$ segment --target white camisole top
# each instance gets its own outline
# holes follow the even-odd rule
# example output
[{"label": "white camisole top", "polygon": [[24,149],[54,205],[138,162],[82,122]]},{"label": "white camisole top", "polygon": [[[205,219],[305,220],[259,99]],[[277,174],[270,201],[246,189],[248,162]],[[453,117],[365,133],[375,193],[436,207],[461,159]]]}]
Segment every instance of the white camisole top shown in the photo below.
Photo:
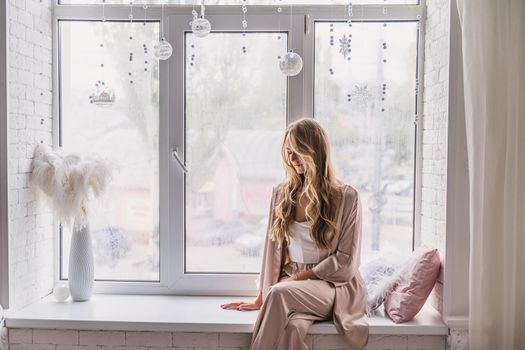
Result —
[{"label": "white camisole top", "polygon": [[297,263],[302,263],[313,264],[318,263],[327,257],[329,254],[329,250],[321,250],[317,249],[310,235],[310,224],[308,221],[300,222],[294,221],[289,225],[290,234],[289,245],[288,247],[290,260]]}]

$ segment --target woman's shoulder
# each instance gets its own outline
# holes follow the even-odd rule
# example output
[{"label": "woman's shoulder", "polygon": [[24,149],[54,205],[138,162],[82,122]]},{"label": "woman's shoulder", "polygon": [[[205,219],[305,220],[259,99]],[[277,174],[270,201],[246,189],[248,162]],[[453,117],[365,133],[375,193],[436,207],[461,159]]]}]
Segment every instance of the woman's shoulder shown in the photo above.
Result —
[{"label": "woman's shoulder", "polygon": [[340,186],[342,193],[343,198],[343,202],[348,203],[353,203],[359,199],[359,192],[352,185],[344,183],[341,182]]},{"label": "woman's shoulder", "polygon": [[284,183],[282,182],[278,184],[273,186],[272,190],[272,194],[274,195],[278,193],[279,193],[279,192],[284,185]]},{"label": "woman's shoulder", "polygon": [[[356,188],[351,185],[343,182],[339,182],[339,187],[342,196],[343,202],[348,202],[352,203],[358,199],[359,199],[359,194]],[[275,195],[279,193],[282,188],[282,187],[286,185],[282,182],[272,187],[272,195]]]}]

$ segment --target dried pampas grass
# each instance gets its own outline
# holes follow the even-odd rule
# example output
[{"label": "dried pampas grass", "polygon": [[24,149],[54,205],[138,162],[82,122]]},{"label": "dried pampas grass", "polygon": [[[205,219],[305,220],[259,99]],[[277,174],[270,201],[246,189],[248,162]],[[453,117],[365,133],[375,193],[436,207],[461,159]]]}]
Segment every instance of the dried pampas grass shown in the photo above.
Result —
[{"label": "dried pampas grass", "polygon": [[62,223],[69,225],[71,221],[76,219],[84,223],[89,213],[89,201],[100,197],[105,191],[108,184],[112,177],[113,164],[96,156],[82,158],[79,154],[74,153],[65,155],[62,151],[54,151],[45,145],[38,145],[35,150],[32,165],[31,186],[38,189],[45,194]]}]

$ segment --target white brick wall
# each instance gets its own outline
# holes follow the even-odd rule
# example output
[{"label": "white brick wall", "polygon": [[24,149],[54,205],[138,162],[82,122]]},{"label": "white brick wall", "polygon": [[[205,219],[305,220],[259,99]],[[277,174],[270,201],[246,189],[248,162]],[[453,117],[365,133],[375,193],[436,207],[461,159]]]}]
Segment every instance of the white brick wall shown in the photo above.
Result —
[{"label": "white brick wall", "polygon": [[[447,161],[448,113],[448,80],[449,58],[450,0],[427,0],[427,14],[425,30],[425,54],[423,88],[423,116],[422,120],[423,134],[422,157],[423,157],[422,172],[421,238],[421,243],[439,249],[442,260],[445,255],[446,221]],[[442,312],[442,303],[443,287],[440,280],[436,286],[430,298],[433,306]]]},{"label": "white brick wall", "polygon": [[[92,331],[20,329],[9,329],[9,340],[10,350],[35,350],[39,349],[60,350],[173,350],[191,349],[208,350],[214,349],[223,350],[243,350],[249,348],[251,338],[251,334],[243,333],[202,333],[158,332]],[[371,335],[366,349],[371,350],[387,349],[434,350],[446,350],[446,336],[405,336],[383,335]],[[314,350],[322,350],[349,349],[339,335],[308,335],[306,341],[310,348]]]},{"label": "white brick wall", "polygon": [[450,20],[449,16],[450,0],[427,0],[427,14],[425,32],[425,58],[423,84],[423,172],[422,183],[423,187],[421,213],[421,241],[430,246],[438,248],[443,255],[445,247],[445,231],[447,176],[447,139],[448,117],[448,56],[449,24]]},{"label": "white brick wall", "polygon": [[[52,216],[47,206],[33,193],[28,184],[34,147],[39,143],[52,145],[52,0],[8,0],[8,15],[9,35],[8,39],[9,139],[9,180],[10,196],[9,200],[10,282],[10,309],[18,309],[44,296],[52,289],[53,279],[53,243]],[[36,332],[34,336],[39,340],[40,333]],[[13,348],[24,348],[20,345]]]},{"label": "white brick wall", "polygon": [[423,156],[421,241],[430,246],[438,248],[443,255],[445,247],[446,193],[447,169],[446,161],[447,157],[448,101],[448,70],[449,50],[448,46],[449,34],[449,16],[450,0],[427,0],[427,14],[425,32],[425,50],[423,104]]}]

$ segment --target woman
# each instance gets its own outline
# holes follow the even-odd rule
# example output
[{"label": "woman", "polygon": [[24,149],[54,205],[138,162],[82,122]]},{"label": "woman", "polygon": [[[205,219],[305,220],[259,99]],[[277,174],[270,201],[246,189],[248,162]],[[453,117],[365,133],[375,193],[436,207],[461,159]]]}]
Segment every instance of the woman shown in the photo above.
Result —
[{"label": "woman", "polygon": [[258,295],[255,301],[223,304],[222,308],[234,308],[238,310],[261,310],[254,328],[251,350],[281,349],[285,350],[308,349],[304,341],[310,325],[317,320],[333,320],[338,331],[352,349],[364,349],[368,339],[367,304],[366,287],[359,273],[361,232],[361,207],[357,191],[349,185],[343,184],[335,178],[331,162],[329,144],[325,130],[314,119],[302,119],[290,125],[286,130],[282,150],[282,154],[287,173],[287,179],[273,190]]}]

